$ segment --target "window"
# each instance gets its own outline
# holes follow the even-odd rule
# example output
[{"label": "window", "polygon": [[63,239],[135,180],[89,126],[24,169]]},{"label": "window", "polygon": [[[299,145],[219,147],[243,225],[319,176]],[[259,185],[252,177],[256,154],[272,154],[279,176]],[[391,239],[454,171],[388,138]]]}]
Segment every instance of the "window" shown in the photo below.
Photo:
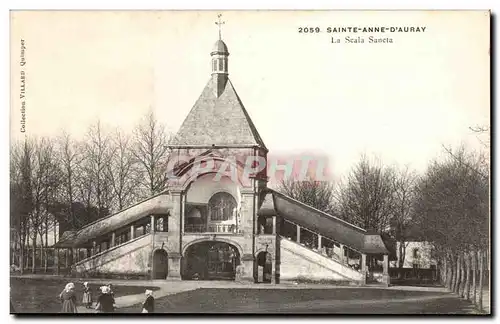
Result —
[{"label": "window", "polygon": [[212,70],[215,71],[217,70],[217,62],[218,61],[214,60],[212,62]]},{"label": "window", "polygon": [[233,218],[233,213],[237,206],[236,201],[233,196],[228,193],[222,192],[216,194],[210,199],[209,204],[209,209],[210,219],[214,221],[223,221],[228,220]]},{"label": "window", "polygon": [[219,59],[219,71],[223,71],[223,60],[221,59]]},{"label": "window", "polygon": [[414,248],[413,251],[413,259],[418,259],[419,257],[419,252],[418,248]]}]

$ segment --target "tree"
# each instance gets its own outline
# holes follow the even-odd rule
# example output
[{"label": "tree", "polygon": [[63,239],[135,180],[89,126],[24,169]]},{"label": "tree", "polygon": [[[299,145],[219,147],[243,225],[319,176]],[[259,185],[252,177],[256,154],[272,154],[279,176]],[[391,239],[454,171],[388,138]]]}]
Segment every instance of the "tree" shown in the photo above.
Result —
[{"label": "tree", "polygon": [[61,195],[63,200],[68,208],[65,213],[67,222],[68,220],[76,229],[76,222],[73,208],[72,207],[77,197],[77,192],[78,166],[81,162],[82,158],[80,153],[80,149],[77,143],[72,139],[68,133],[64,132],[58,139],[58,156],[61,167],[62,186]]},{"label": "tree", "polygon": [[324,181],[318,181],[308,180],[304,181],[290,180],[283,180],[276,190],[292,198],[326,213],[333,214],[334,210],[333,201],[333,192],[334,188],[331,183]]},{"label": "tree", "polygon": [[489,180],[484,171],[480,155],[468,151],[463,147],[456,150],[451,151],[445,160],[432,162],[425,174],[418,182],[415,204],[415,213],[418,217],[417,222],[422,234],[426,240],[433,243],[441,252],[440,258],[445,260],[451,265],[445,280],[453,291],[467,296],[468,292],[463,290],[471,287],[465,283],[466,275],[463,263],[465,261],[470,268],[472,262],[466,262],[467,255],[473,251],[485,251],[489,245]]},{"label": "tree", "polygon": [[10,168],[10,182],[11,204],[10,217],[11,215],[11,226],[13,227],[17,241],[14,247],[15,251],[19,246],[18,261],[19,267],[22,275],[26,264],[25,260],[27,241],[29,234],[29,219],[33,209],[33,199],[31,186],[32,166],[32,162],[34,149],[31,141],[26,138],[24,141],[16,142],[11,149]]},{"label": "tree", "polygon": [[144,197],[154,195],[161,192],[167,188],[167,168],[170,152],[168,145],[169,135],[168,137],[164,126],[159,123],[152,111],[150,111],[143,121],[138,125],[134,131],[134,145],[133,154],[138,164],[139,169],[143,176],[139,178],[139,183],[142,187],[143,191],[142,196]]},{"label": "tree", "polygon": [[393,202],[393,206],[391,224],[391,229],[393,236],[399,244],[399,262],[398,267],[402,268],[404,264],[406,248],[408,244],[407,239],[410,234],[409,232],[412,228],[412,220],[414,212],[413,203],[414,205],[415,187],[417,178],[415,172],[410,170],[407,166],[404,168],[396,171],[393,177],[391,177],[392,182]]},{"label": "tree", "polygon": [[[107,215],[102,215],[101,211],[110,209],[112,205],[112,190],[111,183],[108,172],[108,166],[111,160],[110,143],[110,139],[108,135],[104,133],[100,121],[90,127],[86,137],[86,141],[83,146],[85,155],[84,164],[84,177],[83,181],[85,189],[89,191],[86,194],[88,208],[94,204],[98,209],[97,219]],[[87,198],[93,197],[92,200]]]},{"label": "tree", "polygon": [[389,231],[393,209],[394,191],[394,172],[391,168],[383,167],[380,162],[372,162],[364,154],[348,176],[346,181],[341,182],[337,188],[335,196],[339,215],[345,220],[363,228],[381,233]]},{"label": "tree", "polygon": [[[32,251],[32,271],[34,274],[36,267],[36,253],[38,238],[40,239],[40,246],[47,246],[48,231],[52,225],[51,217],[48,210],[50,205],[55,202],[60,182],[60,174],[58,166],[55,159],[55,151],[50,139],[46,138],[36,140],[34,148],[34,158],[32,168],[31,184],[33,201],[33,209],[29,221],[31,229]],[[40,254],[41,260],[43,259],[43,249]]]},{"label": "tree", "polygon": [[118,210],[120,210],[132,204],[138,193],[138,189],[136,184],[139,177],[138,165],[137,164],[130,146],[131,141],[129,137],[117,131],[114,138],[113,137],[110,163],[107,165],[107,170],[110,180],[112,190]]}]

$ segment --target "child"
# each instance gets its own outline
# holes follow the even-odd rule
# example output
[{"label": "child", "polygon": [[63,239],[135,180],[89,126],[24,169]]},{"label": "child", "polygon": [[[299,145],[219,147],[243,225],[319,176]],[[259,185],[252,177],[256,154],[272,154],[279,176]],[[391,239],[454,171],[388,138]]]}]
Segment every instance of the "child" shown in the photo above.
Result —
[{"label": "child", "polygon": [[87,310],[88,309],[92,307],[92,293],[88,285],[88,282],[84,282],[84,290],[82,303],[86,306]]}]

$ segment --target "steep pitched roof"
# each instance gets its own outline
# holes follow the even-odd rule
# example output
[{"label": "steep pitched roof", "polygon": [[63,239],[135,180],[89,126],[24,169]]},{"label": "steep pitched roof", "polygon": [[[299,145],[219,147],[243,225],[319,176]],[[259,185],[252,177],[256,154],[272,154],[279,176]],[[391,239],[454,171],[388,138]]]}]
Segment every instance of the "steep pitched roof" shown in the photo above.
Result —
[{"label": "steep pitched roof", "polygon": [[265,145],[250,117],[245,109],[230,80],[228,80],[222,93],[218,98],[215,94],[216,81],[212,78],[207,84],[203,91],[181,126],[171,143],[173,145],[253,145],[265,148]]}]

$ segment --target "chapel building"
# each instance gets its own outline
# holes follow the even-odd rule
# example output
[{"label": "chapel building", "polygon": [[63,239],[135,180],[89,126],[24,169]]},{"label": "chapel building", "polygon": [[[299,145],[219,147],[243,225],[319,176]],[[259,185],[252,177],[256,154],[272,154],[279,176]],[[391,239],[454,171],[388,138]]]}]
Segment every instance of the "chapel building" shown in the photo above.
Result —
[{"label": "chapel building", "polygon": [[[177,177],[168,184],[168,190],[85,226],[76,232],[65,232],[54,246],[67,252],[66,267],[79,276],[100,276],[174,280],[228,280],[276,283],[293,280],[318,281],[344,281],[362,284],[373,280],[388,285],[389,246],[382,237],[304,204],[267,187],[266,170],[250,175],[244,167],[248,157],[267,158],[268,150],[229,78],[229,51],[223,40],[218,39],[211,53],[211,77],[184,121],[171,144],[173,156],[179,156],[179,161],[171,172]],[[221,176],[212,170],[228,164],[237,172],[236,179],[227,175]],[[214,166],[201,172],[192,171],[201,164]]]}]

